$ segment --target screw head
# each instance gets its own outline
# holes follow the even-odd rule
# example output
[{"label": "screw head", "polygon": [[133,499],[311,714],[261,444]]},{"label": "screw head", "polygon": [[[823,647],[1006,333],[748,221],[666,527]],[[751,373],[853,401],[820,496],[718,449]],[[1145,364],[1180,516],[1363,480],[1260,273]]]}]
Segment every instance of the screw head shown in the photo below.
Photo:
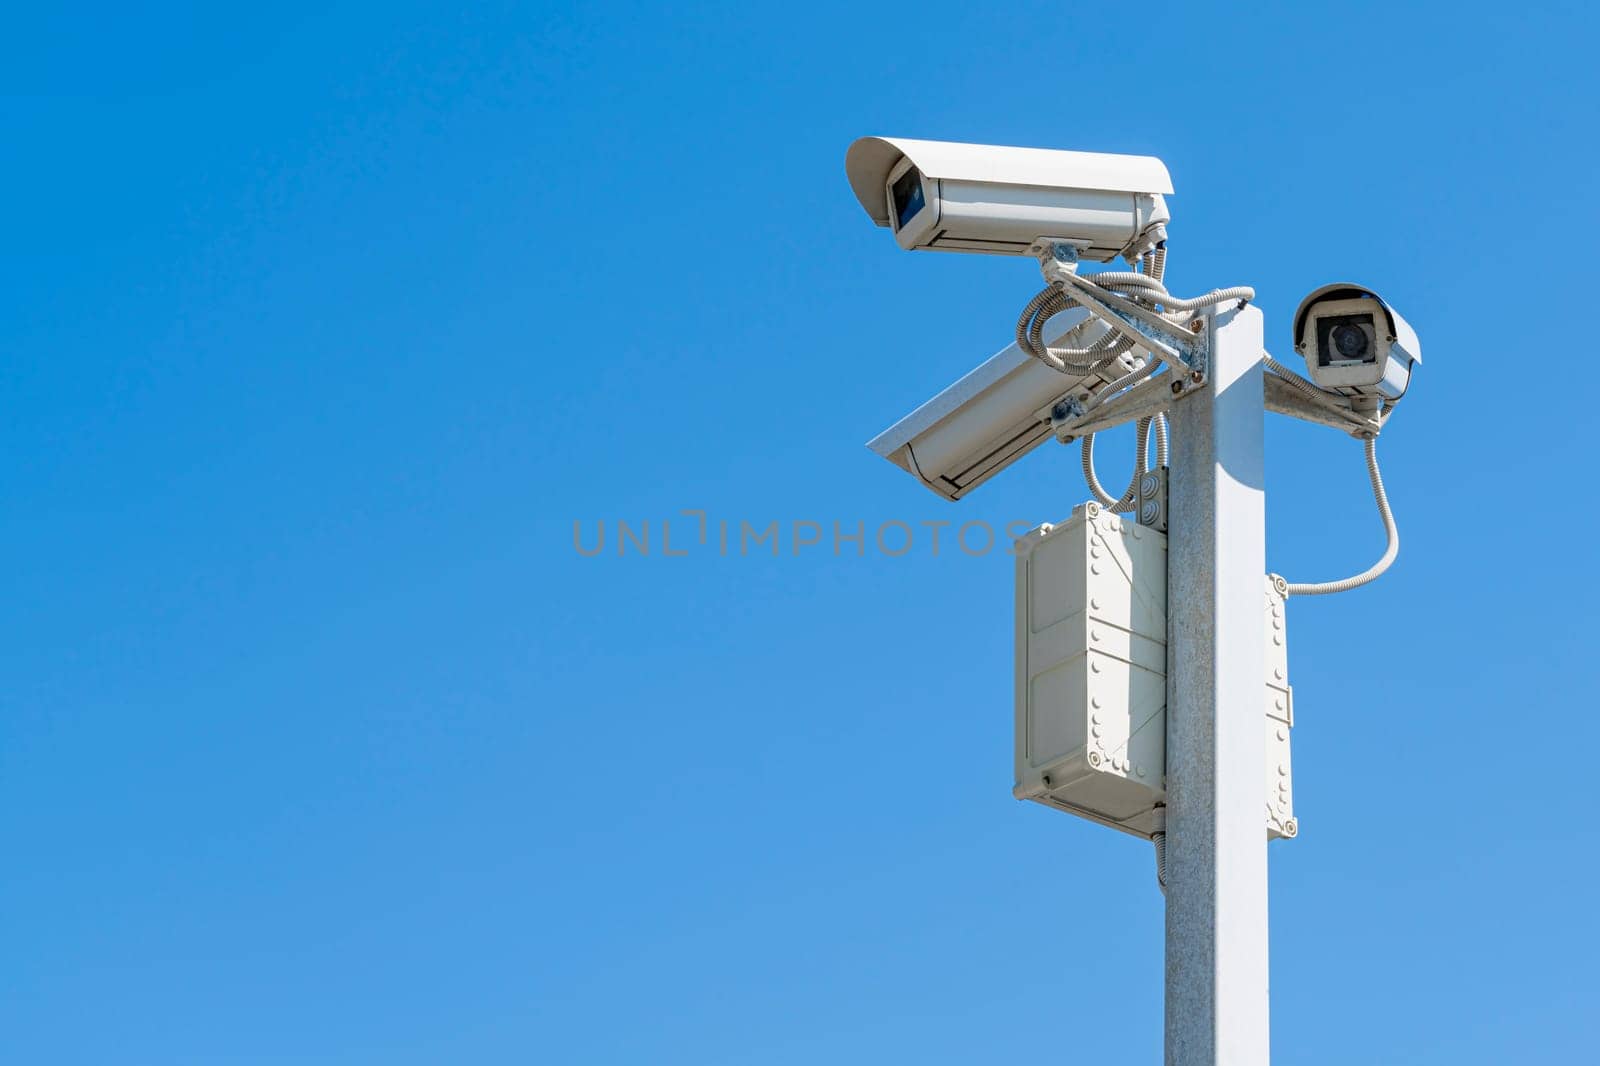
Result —
[{"label": "screw head", "polygon": [[1204,374],[1200,371],[1197,370],[1190,373],[1189,377],[1192,382],[1196,384],[1201,384],[1204,380]]},{"label": "screw head", "polygon": [[1204,327],[1204,323],[1202,319],[1196,318],[1189,323],[1189,330],[1194,333],[1198,333],[1202,331]]}]

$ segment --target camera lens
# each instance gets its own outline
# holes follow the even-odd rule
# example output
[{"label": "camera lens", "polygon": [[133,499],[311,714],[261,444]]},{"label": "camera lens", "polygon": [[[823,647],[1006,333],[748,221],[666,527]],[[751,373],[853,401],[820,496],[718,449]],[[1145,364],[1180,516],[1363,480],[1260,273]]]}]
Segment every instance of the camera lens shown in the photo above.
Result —
[{"label": "camera lens", "polygon": [[925,204],[921,172],[913,167],[905,172],[891,187],[893,205],[896,212],[897,228],[902,228],[921,211]]},{"label": "camera lens", "polygon": [[1358,326],[1346,323],[1335,327],[1332,332],[1331,339],[1341,358],[1352,360],[1362,358],[1368,352],[1369,342],[1365,331]]}]

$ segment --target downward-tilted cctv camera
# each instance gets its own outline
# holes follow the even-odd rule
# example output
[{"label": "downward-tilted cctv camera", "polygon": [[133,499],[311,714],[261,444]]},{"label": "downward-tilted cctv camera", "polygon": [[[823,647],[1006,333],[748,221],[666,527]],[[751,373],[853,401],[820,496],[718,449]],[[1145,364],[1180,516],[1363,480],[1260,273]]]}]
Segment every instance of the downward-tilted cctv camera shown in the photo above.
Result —
[{"label": "downward-tilted cctv camera", "polygon": [[1373,291],[1350,283],[1336,283],[1315,290],[1301,302],[1294,320],[1295,347],[1305,360],[1312,381],[1321,389],[1347,396],[1372,396],[1395,402],[1405,393],[1414,367],[1421,362],[1419,338],[1407,322]]},{"label": "downward-tilted cctv camera", "polygon": [[[1098,388],[1133,366],[1127,354],[1103,371],[1066,375],[1047,366],[1012,343],[870,442],[868,448],[904,469],[944,499],[957,500],[1052,437],[1052,413],[1058,404],[1088,388]],[[1054,316],[1042,333],[1048,344],[1086,346],[1106,336],[1109,327],[1078,308]]]},{"label": "downward-tilted cctv camera", "polygon": [[860,203],[877,225],[891,228],[901,248],[1013,255],[1037,255],[1050,244],[1064,243],[1076,247],[1081,258],[1107,263],[1121,254],[1131,261],[1166,238],[1164,226],[1171,219],[1162,196],[1173,192],[1165,164],[1152,157],[980,145],[867,136],[851,144],[846,157],[847,176]]}]

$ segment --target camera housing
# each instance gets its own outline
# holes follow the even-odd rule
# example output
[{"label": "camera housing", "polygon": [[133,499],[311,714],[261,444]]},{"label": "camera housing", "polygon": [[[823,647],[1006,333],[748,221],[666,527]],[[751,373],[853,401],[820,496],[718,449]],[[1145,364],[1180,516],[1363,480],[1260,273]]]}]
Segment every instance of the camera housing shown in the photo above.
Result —
[{"label": "camera housing", "polygon": [[1304,357],[1312,382],[1324,390],[1346,396],[1377,396],[1394,403],[1404,395],[1414,368],[1421,363],[1420,343],[1412,327],[1371,289],[1343,281],[1319,288],[1302,300],[1294,320],[1295,349]]},{"label": "camera housing", "polygon": [[[868,443],[870,450],[900,467],[944,499],[956,501],[1052,437],[1052,412],[1058,403],[1089,388],[1096,388],[1133,368],[1133,362],[1125,353],[1112,368],[1093,374],[1063,374],[1045,365],[1013,342]],[[1053,346],[1087,347],[1104,337],[1110,328],[1078,307],[1053,316],[1042,332],[1046,343]]]},{"label": "camera housing", "polygon": [[876,224],[891,229],[902,249],[1036,256],[1048,241],[1076,245],[1082,258],[1106,263],[1121,255],[1133,260],[1163,239],[1170,216],[1162,195],[1173,192],[1167,169],[1159,158],[865,136],[851,144],[846,157],[847,176],[859,202]]}]

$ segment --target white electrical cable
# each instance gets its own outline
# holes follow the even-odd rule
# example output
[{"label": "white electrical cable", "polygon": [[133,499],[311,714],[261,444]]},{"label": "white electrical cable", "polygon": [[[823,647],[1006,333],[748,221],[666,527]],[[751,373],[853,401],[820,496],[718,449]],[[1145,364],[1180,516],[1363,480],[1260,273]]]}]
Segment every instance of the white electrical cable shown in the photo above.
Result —
[{"label": "white electrical cable", "polygon": [[[1148,417],[1136,421],[1135,469],[1127,488],[1119,498],[1113,499],[1098,479],[1093,457],[1094,433],[1085,434],[1082,439],[1081,458],[1083,475],[1094,498],[1113,513],[1126,513],[1134,510],[1138,505],[1139,486],[1143,476],[1148,470],[1148,436],[1156,418]],[[1156,427],[1159,466],[1166,466],[1166,432],[1164,423]]]},{"label": "white electrical cable", "polygon": [[1161,365],[1157,359],[1151,359],[1098,389],[1084,406],[1085,413],[1092,411],[1123,391],[1154,376]]},{"label": "white electrical cable", "polygon": [[1168,885],[1167,853],[1167,825],[1166,808],[1164,804],[1157,804],[1152,811],[1152,832],[1151,839],[1155,849],[1157,882],[1164,896]]},{"label": "white electrical cable", "polygon": [[1087,279],[1105,289],[1139,297],[1160,304],[1163,309],[1170,311],[1193,311],[1233,301],[1248,301],[1254,298],[1255,290],[1247,286],[1238,286],[1210,291],[1197,297],[1186,299],[1172,296],[1160,282],[1141,274],[1122,273],[1092,275]]},{"label": "white electrical cable", "polygon": [[1337,581],[1305,584],[1287,583],[1288,595],[1324,595],[1342,592],[1367,584],[1383,574],[1395,560],[1399,549],[1399,533],[1386,494],[1376,454],[1376,436],[1365,437],[1365,456],[1374,497],[1386,532],[1387,546],[1383,556],[1370,568],[1357,575]]},{"label": "white electrical cable", "polygon": [[[1383,574],[1392,564],[1398,553],[1399,539],[1397,527],[1387,499],[1376,455],[1376,437],[1370,430],[1363,434],[1368,472],[1377,506],[1386,531],[1387,543],[1385,553],[1375,565],[1358,575],[1338,581],[1301,584],[1287,583],[1289,595],[1322,595],[1339,593],[1367,584]],[[1268,354],[1263,352],[1263,363],[1266,369],[1318,406],[1359,426],[1370,425],[1365,417],[1331,402],[1325,393],[1314,384]],[[1394,405],[1390,401],[1384,413],[1385,418]]]},{"label": "white electrical cable", "polygon": [[1058,371],[1065,373],[1078,371],[1091,374],[1111,365],[1119,356],[1133,347],[1132,342],[1110,330],[1087,348],[1047,348],[1042,342],[1042,332],[1047,319],[1080,304],[1065,295],[1060,289],[1052,286],[1038,293],[1025,308],[1017,323],[1016,341],[1022,349]]},{"label": "white electrical cable", "polygon": [[[1020,348],[1059,372],[1092,374],[1109,368],[1118,356],[1136,346],[1149,349],[1156,363],[1168,361],[1174,351],[1157,339],[1135,335],[1132,327],[1109,311],[1115,307],[1144,320],[1147,325],[1179,332],[1194,312],[1233,301],[1245,303],[1255,298],[1254,289],[1244,285],[1215,290],[1193,298],[1173,297],[1160,279],[1165,267],[1165,244],[1140,259],[1150,272],[1110,272],[1066,278],[1038,293],[1025,307],[1017,322],[1016,339]],[[1051,348],[1042,343],[1042,327],[1048,318],[1072,307],[1083,307],[1114,330],[1086,348]],[[1160,367],[1151,366],[1152,374]]]}]

